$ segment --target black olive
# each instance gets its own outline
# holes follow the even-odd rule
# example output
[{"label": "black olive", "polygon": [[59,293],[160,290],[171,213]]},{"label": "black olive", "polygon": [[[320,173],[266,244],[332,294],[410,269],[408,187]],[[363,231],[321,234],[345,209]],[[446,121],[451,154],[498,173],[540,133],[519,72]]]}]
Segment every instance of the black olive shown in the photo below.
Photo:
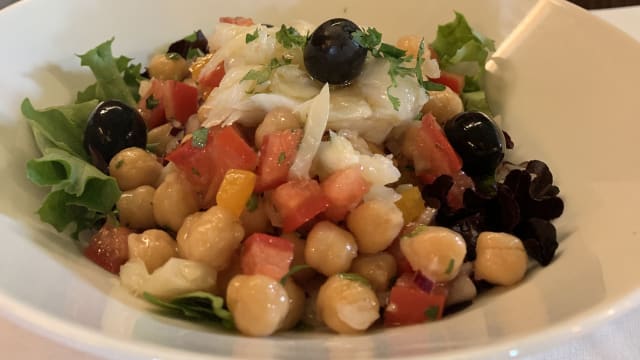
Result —
[{"label": "black olive", "polygon": [[107,174],[108,165],[111,159],[120,151],[129,147],[136,147],[145,148],[147,140],[147,133],[145,124],[141,116],[136,110],[125,104],[117,100],[110,100],[99,103],[90,115],[84,134],[84,145],[85,149],[90,156],[92,164]]},{"label": "black olive", "polygon": [[166,53],[175,53],[180,54],[183,58],[187,59],[189,54],[190,50],[196,49],[200,50],[204,54],[210,53],[209,52],[208,40],[201,30],[198,30],[191,35],[177,41],[171,44],[168,49]]},{"label": "black olive", "polygon": [[497,167],[504,158],[505,148],[505,138],[500,128],[486,115],[480,112],[464,112],[457,115],[446,123],[444,127],[445,134],[455,151],[462,157],[463,169],[469,176],[493,176]]},{"label": "black olive", "polygon": [[331,84],[347,84],[357,77],[361,72],[366,58],[367,50],[353,39],[352,34],[361,29],[354,23],[348,19],[335,18],[327,21],[320,25],[311,35],[304,49],[304,63],[307,70],[312,77],[319,81]]}]

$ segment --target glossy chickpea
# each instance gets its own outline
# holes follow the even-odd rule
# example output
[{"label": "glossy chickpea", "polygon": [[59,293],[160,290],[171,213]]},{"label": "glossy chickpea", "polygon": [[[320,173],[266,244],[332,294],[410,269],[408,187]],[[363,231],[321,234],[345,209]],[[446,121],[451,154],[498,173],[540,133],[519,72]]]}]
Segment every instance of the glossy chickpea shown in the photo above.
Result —
[{"label": "glossy chickpea", "polygon": [[289,278],[285,283],[284,287],[289,299],[289,309],[280,327],[280,330],[289,330],[296,326],[301,319],[305,309],[305,303],[306,299],[304,291],[298,286],[292,278]]},{"label": "glossy chickpea", "polygon": [[397,265],[395,259],[391,254],[385,252],[381,252],[376,254],[363,254],[358,256],[352,263],[350,272],[351,272],[361,275],[369,281],[375,291],[383,291],[388,289],[391,280],[397,273]]},{"label": "glossy chickpea", "polygon": [[181,56],[178,54],[172,53],[170,54],[158,54],[153,56],[149,63],[148,67],[149,75],[160,80],[183,80],[189,73],[187,61]]},{"label": "glossy chickpea", "polygon": [[177,256],[177,244],[169,234],[164,231],[156,229],[152,229],[146,231],[141,234],[130,234],[128,238],[128,246],[130,258],[138,258],[143,261],[149,273],[151,273],[168,261],[171,258]]},{"label": "glossy chickpea", "polygon": [[464,260],[466,253],[466,243],[461,235],[445,227],[433,226],[420,226],[411,233],[403,237],[400,241],[400,246],[402,253],[407,259],[412,269],[420,271],[426,277],[436,282],[446,282],[455,278]]},{"label": "glossy chickpea", "polygon": [[226,300],[229,308],[233,316],[236,327],[244,334],[252,336],[267,336],[278,330],[289,311],[289,299],[286,290],[279,282],[264,275],[236,275],[228,285]]},{"label": "glossy chickpea", "polygon": [[352,261],[357,255],[358,247],[354,238],[350,233],[331,222],[327,221],[321,221],[316,224],[309,233],[306,241],[305,252],[305,257],[306,263],[314,269],[327,276],[347,271],[350,267]]},{"label": "glossy chickpea", "polygon": [[507,286],[512,285],[518,282],[524,277],[527,267],[527,255],[521,240],[514,236],[506,233],[482,232],[478,237],[476,247],[476,253],[477,255],[474,267],[475,278],[485,280],[493,284]]},{"label": "glossy chickpea", "polygon": [[266,114],[264,119],[256,129],[255,134],[255,143],[258,148],[260,148],[263,140],[266,135],[278,131],[290,129],[298,129],[301,125],[298,119],[289,109],[283,108],[275,108]]},{"label": "glossy chickpea", "polygon": [[371,200],[363,203],[350,212],[347,218],[347,227],[352,232],[356,239],[359,251],[366,254],[373,254],[382,251],[391,245],[396,236],[399,234],[404,224],[402,212],[391,202],[380,200]]},{"label": "glossy chickpea", "polygon": [[442,91],[429,91],[429,100],[424,105],[422,109],[422,113],[432,113],[438,123],[442,125],[452,118],[456,115],[464,111],[462,100],[455,92],[448,87],[447,87]]},{"label": "glossy chickpea", "polygon": [[377,320],[379,316],[379,304],[377,296],[371,288],[360,282],[343,278],[340,274],[330,276],[327,280],[320,288],[317,300],[317,312],[322,321],[330,328],[338,333],[351,334],[363,332]]},{"label": "glossy chickpea", "polygon": [[191,186],[181,173],[174,172],[167,175],[165,179],[155,191],[153,199],[153,213],[157,224],[168,228],[174,231],[178,231],[186,217],[194,212],[198,211],[199,207],[197,196],[195,192]]},{"label": "glossy chickpea", "polygon": [[231,260],[231,257],[239,246],[244,236],[244,231],[238,218],[231,211],[219,206],[214,206],[206,211],[191,215],[186,219],[178,232],[177,240],[179,256],[191,260],[200,261],[208,265],[212,268],[218,271],[227,267]]},{"label": "glossy chickpea", "polygon": [[153,154],[148,152],[140,148],[133,147],[120,150],[111,160],[109,164],[109,174],[115,178],[120,189],[124,191],[133,189],[143,185],[154,185],[159,177],[162,170],[162,165],[158,162],[157,157]]},{"label": "glossy chickpea", "polygon": [[272,229],[271,223],[267,214],[265,201],[260,197],[255,197],[255,203],[252,203],[253,199],[250,199],[249,203],[246,208],[242,213],[240,217],[240,220],[245,231],[245,236],[260,232],[265,233],[269,233]]},{"label": "glossy chickpea", "polygon": [[156,190],[151,186],[147,185],[143,185],[134,189],[123,192],[116,204],[119,215],[119,219],[122,225],[129,228],[143,230],[155,227],[156,223],[153,213],[153,198]]}]

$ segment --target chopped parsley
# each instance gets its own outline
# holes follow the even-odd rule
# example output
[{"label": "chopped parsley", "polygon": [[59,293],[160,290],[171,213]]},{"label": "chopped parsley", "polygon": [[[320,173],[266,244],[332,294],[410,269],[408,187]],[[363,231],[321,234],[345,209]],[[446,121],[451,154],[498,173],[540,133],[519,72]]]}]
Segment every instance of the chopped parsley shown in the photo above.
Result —
[{"label": "chopped parsley", "polygon": [[339,273],[338,276],[342,279],[358,282],[369,287],[371,287],[369,280],[362,276],[358,274],[354,273]]},{"label": "chopped parsley", "polygon": [[304,36],[299,33],[296,29],[292,27],[288,27],[283,24],[278,32],[276,32],[276,40],[284,47],[288,49],[295,47],[304,47],[307,41],[308,36]]},{"label": "chopped parsley", "polygon": [[309,265],[305,264],[298,264],[300,265],[295,265],[291,267],[289,271],[280,279],[280,284],[285,285],[288,278],[298,272],[305,269],[311,268]]},{"label": "chopped parsley", "polygon": [[269,80],[273,71],[277,68],[282,66],[291,64],[291,59],[285,58],[284,57],[280,60],[274,57],[268,65],[264,66],[260,69],[253,69],[248,72],[240,81],[249,80],[255,80],[257,84],[261,84]]},{"label": "chopped parsley", "polygon": [[425,317],[430,320],[437,320],[439,313],[440,308],[436,305],[431,305],[433,306],[429,306],[424,312]]},{"label": "chopped parsley", "polygon": [[259,202],[256,194],[251,194],[251,195],[247,201],[246,205],[245,206],[247,211],[251,212],[255,211],[258,207]]},{"label": "chopped parsley", "polygon": [[166,58],[172,60],[179,60],[181,57],[181,55],[176,52],[170,52],[165,54]]},{"label": "chopped parsley", "polygon": [[187,60],[191,60],[196,58],[201,57],[205,55],[199,48],[190,48],[187,53]]},{"label": "chopped parsley", "polygon": [[123,166],[124,162],[124,160],[123,159],[119,160],[115,165],[115,168],[118,169],[119,169]]},{"label": "chopped parsley", "polygon": [[452,272],[455,264],[455,260],[452,258],[451,260],[450,258],[446,271],[445,269],[445,274],[450,275]]},{"label": "chopped parsley", "polygon": [[202,127],[193,132],[192,135],[192,146],[198,148],[203,148],[207,145],[209,129],[210,128]]},{"label": "chopped parsley", "polygon": [[286,160],[286,156],[285,152],[280,152],[279,156],[278,157],[278,165],[280,165]]},{"label": "chopped parsley", "polygon": [[153,95],[150,95],[146,100],[146,105],[147,109],[152,110],[159,105],[159,100],[155,99]]},{"label": "chopped parsley", "polygon": [[259,36],[258,28],[256,28],[254,32],[246,34],[245,39],[245,43],[249,43],[257,39]]},{"label": "chopped parsley", "polygon": [[196,41],[198,37],[197,33],[199,32],[195,31],[193,33],[183,38],[183,40],[187,41],[188,42],[194,42]]},{"label": "chopped parsley", "polygon": [[421,233],[427,229],[428,227],[427,225],[419,224],[408,234],[405,236],[409,237],[413,237]]},{"label": "chopped parsley", "polygon": [[201,176],[201,174],[198,170],[197,168],[193,167],[192,166],[191,170],[193,174],[197,176]]}]

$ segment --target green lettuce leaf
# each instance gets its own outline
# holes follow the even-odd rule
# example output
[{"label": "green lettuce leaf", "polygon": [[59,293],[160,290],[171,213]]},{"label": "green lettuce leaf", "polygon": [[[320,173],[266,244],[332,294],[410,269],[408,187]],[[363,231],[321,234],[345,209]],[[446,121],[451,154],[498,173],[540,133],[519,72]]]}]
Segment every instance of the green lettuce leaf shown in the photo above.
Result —
[{"label": "green lettuce leaf", "polygon": [[477,111],[482,112],[492,117],[493,115],[486,99],[485,91],[476,91],[472,92],[464,92],[460,95],[463,102],[464,109],[467,111]]},{"label": "green lettuce leaf", "polygon": [[108,176],[87,162],[75,156],[64,150],[56,148],[47,148],[43,157],[31,160],[27,164],[27,177],[35,184],[41,186],[51,186],[51,191],[44,201],[38,212],[42,221],[49,223],[59,231],[63,231],[72,224],[72,234],[75,238],[80,231],[91,228],[108,213],[112,210],[121,193],[114,178]]},{"label": "green lettuce leaf", "polygon": [[25,99],[22,103],[21,108],[22,113],[27,118],[36,138],[36,143],[43,154],[50,147],[55,147],[66,151],[81,159],[88,159],[88,156],[83,146],[83,136],[87,121],[90,114],[99,102],[94,100],[78,104],[52,107],[41,110],[35,110],[29,99]]},{"label": "green lettuce leaf", "polygon": [[115,59],[112,54],[111,46],[114,39],[112,38],[84,54],[79,56],[81,60],[81,65],[89,67],[93,73],[97,80],[95,84],[91,85],[85,90],[78,93],[76,102],[84,102],[90,99],[107,100],[114,99],[119,100],[133,107],[135,107],[138,96],[138,89],[140,78],[139,72],[141,68],[141,64],[133,65],[129,65],[131,59],[123,56]]},{"label": "green lettuce leaf", "polygon": [[173,315],[183,317],[189,320],[221,323],[224,327],[232,329],[234,328],[233,318],[230,312],[224,308],[224,301],[222,298],[203,291],[198,291],[176,297],[167,301],[162,300],[146,292],[142,294],[146,300]]}]

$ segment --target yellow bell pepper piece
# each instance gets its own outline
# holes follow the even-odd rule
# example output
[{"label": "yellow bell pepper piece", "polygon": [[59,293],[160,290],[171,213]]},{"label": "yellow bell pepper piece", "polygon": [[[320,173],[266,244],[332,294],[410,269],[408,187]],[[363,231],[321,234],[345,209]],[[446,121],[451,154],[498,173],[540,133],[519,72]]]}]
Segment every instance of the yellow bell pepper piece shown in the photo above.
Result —
[{"label": "yellow bell pepper piece", "polygon": [[246,204],[253,192],[256,180],[256,175],[251,171],[235,169],[227,170],[216,196],[216,202],[218,206],[221,206],[233,212],[236,216],[240,217],[245,208]]},{"label": "yellow bell pepper piece", "polygon": [[196,58],[191,65],[189,69],[191,73],[193,81],[197,81],[199,76],[202,69],[211,59],[213,55],[212,53],[211,53],[204,56]]},{"label": "yellow bell pepper piece", "polygon": [[403,187],[404,186],[397,189],[401,196],[401,199],[395,202],[395,204],[401,211],[403,215],[404,223],[406,224],[415,220],[425,211],[426,207],[420,191],[418,187],[414,186]]}]

